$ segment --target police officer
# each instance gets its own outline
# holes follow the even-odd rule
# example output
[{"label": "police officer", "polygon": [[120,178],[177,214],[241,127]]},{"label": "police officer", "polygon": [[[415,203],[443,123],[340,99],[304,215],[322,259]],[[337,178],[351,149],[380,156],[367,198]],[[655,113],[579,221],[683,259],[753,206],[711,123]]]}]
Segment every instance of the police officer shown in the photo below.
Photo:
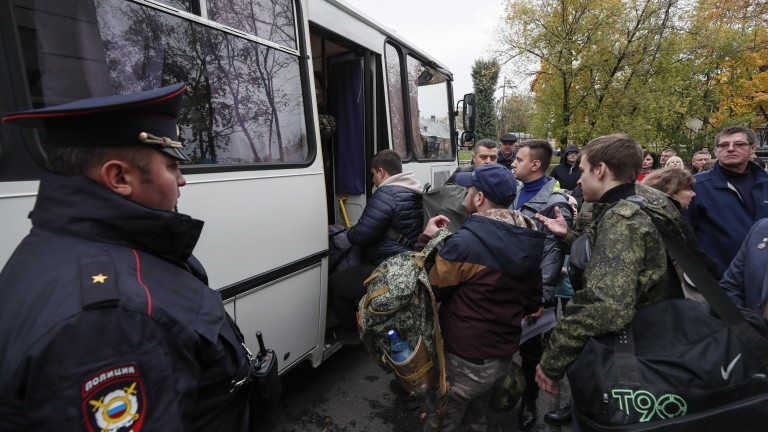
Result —
[{"label": "police officer", "polygon": [[517,136],[511,133],[506,133],[500,137],[500,146],[497,159],[497,163],[501,164],[511,170],[511,166],[515,159],[516,155],[516,143],[518,140]]},{"label": "police officer", "polygon": [[58,106],[4,115],[2,122],[41,129],[51,172],[42,177],[36,203],[31,214],[33,229],[17,248],[0,275],[0,430],[84,430],[137,431],[141,429],[184,431],[211,430],[244,431],[249,429],[248,390],[242,383],[249,370],[249,355],[242,342],[242,335],[226,313],[219,294],[207,286],[206,272],[192,254],[204,223],[174,211],[180,187],[186,185],[178,163],[186,159],[181,151],[176,122],[186,85],[178,84],[135,94],[87,99]]}]

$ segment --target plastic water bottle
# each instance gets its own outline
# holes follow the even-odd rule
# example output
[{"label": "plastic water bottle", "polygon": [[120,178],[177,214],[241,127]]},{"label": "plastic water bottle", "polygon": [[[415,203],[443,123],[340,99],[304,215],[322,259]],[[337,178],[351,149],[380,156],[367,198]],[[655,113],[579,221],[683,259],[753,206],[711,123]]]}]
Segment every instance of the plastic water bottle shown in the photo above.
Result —
[{"label": "plastic water bottle", "polygon": [[390,341],[390,356],[395,362],[400,363],[406,361],[410,357],[413,352],[413,350],[409,344],[405,340],[401,338],[396,330],[393,329],[388,331],[387,336]]}]

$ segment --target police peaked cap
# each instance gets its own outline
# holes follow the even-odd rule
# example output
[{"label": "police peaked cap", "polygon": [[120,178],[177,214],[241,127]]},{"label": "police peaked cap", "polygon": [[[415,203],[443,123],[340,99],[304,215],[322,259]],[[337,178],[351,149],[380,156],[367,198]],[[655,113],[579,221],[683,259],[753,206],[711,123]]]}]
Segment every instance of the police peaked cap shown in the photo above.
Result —
[{"label": "police peaked cap", "polygon": [[1,121],[15,125],[45,130],[45,145],[57,147],[113,147],[135,145],[149,145],[179,160],[189,160],[181,151],[182,144],[178,142],[177,119],[182,107],[182,100],[186,85],[182,83],[137,93],[84,99],[61,105],[3,115]]},{"label": "police peaked cap", "polygon": [[507,133],[503,135],[502,135],[500,139],[500,141],[505,142],[514,142],[518,141],[518,140],[517,136],[511,133]]}]

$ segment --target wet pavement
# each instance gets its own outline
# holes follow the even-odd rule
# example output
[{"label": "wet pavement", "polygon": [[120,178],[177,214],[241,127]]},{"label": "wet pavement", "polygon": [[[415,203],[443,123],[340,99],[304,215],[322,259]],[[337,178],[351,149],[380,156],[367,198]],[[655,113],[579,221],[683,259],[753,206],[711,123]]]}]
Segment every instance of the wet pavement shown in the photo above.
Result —
[{"label": "wet pavement", "polygon": [[[362,346],[345,346],[323,363],[320,367],[313,369],[307,361],[281,376],[283,392],[279,407],[264,414],[258,430],[281,432],[317,431],[328,432],[367,431],[376,432],[383,431],[409,432],[422,430],[424,413],[420,407],[414,410],[408,410],[403,399],[390,390],[392,375],[385,372],[375,364]],[[545,412],[567,404],[570,394],[566,381],[562,381],[560,396],[554,396],[541,392],[538,401],[539,420],[532,431],[571,432],[571,427],[557,427],[546,424],[541,418]],[[504,431],[517,431],[517,408],[507,413],[489,415],[489,432]]]}]

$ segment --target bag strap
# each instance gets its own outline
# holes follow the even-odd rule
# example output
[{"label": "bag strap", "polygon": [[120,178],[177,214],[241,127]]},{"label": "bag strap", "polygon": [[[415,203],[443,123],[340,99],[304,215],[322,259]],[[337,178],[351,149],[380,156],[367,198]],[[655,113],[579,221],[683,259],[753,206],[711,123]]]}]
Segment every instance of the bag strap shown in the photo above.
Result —
[{"label": "bag strap", "polygon": [[739,340],[752,352],[756,354],[764,368],[768,370],[768,343],[745,319],[740,311],[701,262],[682,241],[671,233],[668,228],[654,217],[649,215],[661,235],[668,254],[680,265],[699,291],[705,298],[710,306],[725,323],[732,329]]},{"label": "bag strap", "polygon": [[353,245],[343,250],[329,270],[329,274],[333,273],[339,266],[350,254],[355,245]]},{"label": "bag strap", "polygon": [[434,235],[430,241],[427,244],[421,252],[427,257],[437,248],[438,251],[445,240],[453,234],[446,228],[440,228]]},{"label": "bag strap", "polygon": [[412,250],[414,246],[412,242],[403,235],[394,230],[390,227],[388,228],[386,233],[389,238],[399,244]]},{"label": "bag strap", "polygon": [[[440,409],[438,415],[438,422],[437,431],[442,430],[444,420],[447,410],[448,395],[450,387],[447,381],[447,376],[445,360],[444,343],[439,322],[438,308],[436,299],[430,284],[423,285],[429,296],[433,312],[433,334],[435,342],[436,353],[438,358],[439,382],[439,391]],[[440,229],[425,248],[425,252],[429,247],[429,252],[451,234],[447,229]],[[446,231],[449,235],[440,234],[440,231]],[[435,242],[436,238],[440,240]]]},{"label": "bag strap", "polygon": [[[439,380],[439,392],[440,408],[438,414],[438,422],[437,431],[442,430],[444,420],[447,410],[448,395],[450,388],[447,378],[445,359],[444,343],[439,322],[439,317],[437,303],[435,296],[430,284],[424,284],[425,288],[429,296],[433,313],[433,334],[435,342],[435,347],[438,360]],[[446,239],[453,234],[446,228],[440,228],[434,235],[421,252],[426,260],[433,251],[440,248]]]}]

